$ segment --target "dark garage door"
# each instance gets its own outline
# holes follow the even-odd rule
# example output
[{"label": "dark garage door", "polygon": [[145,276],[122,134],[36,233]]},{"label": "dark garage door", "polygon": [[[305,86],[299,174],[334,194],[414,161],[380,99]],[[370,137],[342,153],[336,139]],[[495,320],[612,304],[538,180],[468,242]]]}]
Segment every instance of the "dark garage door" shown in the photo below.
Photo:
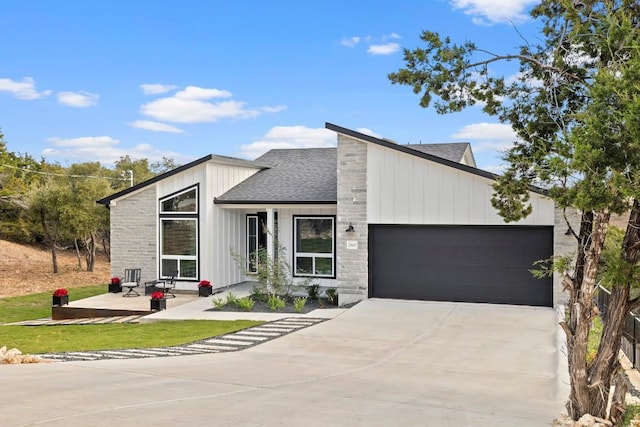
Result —
[{"label": "dark garage door", "polygon": [[535,279],[529,271],[536,260],[547,259],[553,254],[553,228],[540,226],[422,226],[400,225],[369,225],[369,293],[371,297],[442,301],[475,302],[543,306],[552,306],[552,278]]}]

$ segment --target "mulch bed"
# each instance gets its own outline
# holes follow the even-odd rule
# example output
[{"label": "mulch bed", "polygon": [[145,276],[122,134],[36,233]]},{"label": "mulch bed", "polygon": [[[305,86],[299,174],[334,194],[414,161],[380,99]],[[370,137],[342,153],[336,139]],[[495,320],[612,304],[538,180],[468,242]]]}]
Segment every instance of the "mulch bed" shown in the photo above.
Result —
[{"label": "mulch bed", "polygon": [[[275,311],[272,310],[266,302],[260,301],[256,301],[255,304],[251,310],[244,310],[240,309],[234,305],[226,305],[220,309],[214,306],[206,311],[244,312],[242,311],[251,312],[264,312],[287,313],[292,313],[305,314],[317,309],[333,309],[338,308],[335,304],[329,302],[325,299],[322,298],[317,300],[308,299],[301,312],[296,312],[292,300],[288,299],[283,309]],[[344,308],[346,307],[339,307]]]}]

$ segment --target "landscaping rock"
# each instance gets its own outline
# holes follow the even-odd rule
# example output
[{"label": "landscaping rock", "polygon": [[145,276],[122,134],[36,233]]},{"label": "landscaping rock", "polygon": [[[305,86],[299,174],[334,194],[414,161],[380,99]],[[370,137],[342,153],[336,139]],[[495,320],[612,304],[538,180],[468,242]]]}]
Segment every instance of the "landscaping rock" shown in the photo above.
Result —
[{"label": "landscaping rock", "polygon": [[7,350],[6,346],[0,347],[0,364],[11,364],[34,363],[47,363],[51,361],[42,359],[37,356],[29,355],[30,354],[23,355],[18,349],[14,348]]},{"label": "landscaping rock", "polygon": [[596,417],[589,414],[585,414],[577,421],[572,420],[568,415],[563,415],[554,420],[552,424],[553,427],[609,427],[613,426],[613,422]]}]

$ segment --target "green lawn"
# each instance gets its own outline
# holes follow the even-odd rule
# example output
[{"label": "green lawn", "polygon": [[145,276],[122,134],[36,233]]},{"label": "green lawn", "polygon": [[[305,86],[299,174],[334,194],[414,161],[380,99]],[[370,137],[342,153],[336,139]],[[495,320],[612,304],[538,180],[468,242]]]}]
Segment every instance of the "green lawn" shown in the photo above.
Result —
[{"label": "green lawn", "polygon": [[[0,326],[0,347],[16,348],[25,353],[35,354],[48,352],[81,351],[129,348],[138,348],[180,345],[206,338],[232,332],[263,323],[254,321],[171,321],[134,324],[80,325],[54,326]],[[51,293],[42,293],[25,296],[0,299],[0,324],[49,317],[51,313]],[[105,285],[82,288],[74,288],[70,293],[71,298],[75,300],[103,293],[107,290]]]},{"label": "green lawn", "polygon": [[[51,293],[46,292],[17,297],[0,298],[0,324],[51,317],[51,306],[52,298]],[[74,288],[70,290],[70,301],[82,299],[93,296],[106,293],[107,285],[99,285],[79,288]]]}]

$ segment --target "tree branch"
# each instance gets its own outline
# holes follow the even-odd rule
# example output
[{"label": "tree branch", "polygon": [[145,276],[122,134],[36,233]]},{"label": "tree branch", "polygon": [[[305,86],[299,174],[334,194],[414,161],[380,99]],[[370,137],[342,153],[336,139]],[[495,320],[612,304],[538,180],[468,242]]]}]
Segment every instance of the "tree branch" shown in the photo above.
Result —
[{"label": "tree branch", "polygon": [[518,54],[504,55],[498,55],[486,50],[476,48],[474,51],[481,52],[494,57],[492,58],[472,63],[471,63],[464,67],[465,69],[472,68],[483,65],[487,65],[494,62],[503,61],[507,61],[517,59],[523,62],[531,63],[542,69],[555,72],[556,73],[567,76],[572,79],[589,87],[589,83],[581,77],[573,73],[571,73],[553,66],[545,64],[538,60],[532,57]]},{"label": "tree branch", "polygon": [[563,208],[563,217],[568,227],[568,231],[570,231],[571,235],[573,235],[576,240],[580,239],[573,229],[566,215],[566,208]]}]

